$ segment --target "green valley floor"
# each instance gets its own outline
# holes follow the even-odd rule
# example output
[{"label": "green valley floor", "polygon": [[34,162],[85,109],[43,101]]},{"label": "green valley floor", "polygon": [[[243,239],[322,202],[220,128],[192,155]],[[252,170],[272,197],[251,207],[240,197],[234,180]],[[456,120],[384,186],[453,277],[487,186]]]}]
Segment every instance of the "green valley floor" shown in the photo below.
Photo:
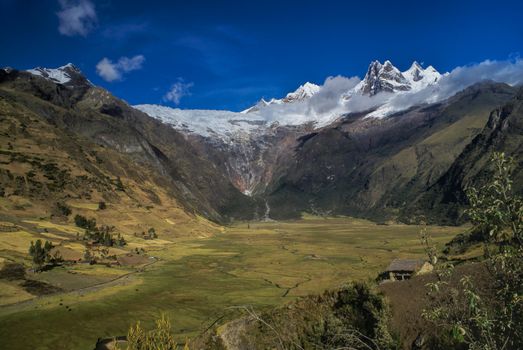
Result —
[{"label": "green valley floor", "polygon": [[[372,280],[396,257],[421,257],[424,253],[419,241],[419,227],[412,225],[379,225],[361,219],[304,217],[301,221],[238,223],[208,237],[174,239],[148,252],[151,263],[137,268],[86,266],[59,267],[43,273],[39,278],[49,282],[60,280],[65,287],[64,292],[20,301],[0,306],[0,348],[42,350],[78,349],[92,350],[97,339],[125,334],[130,324],[140,320],[146,328],[163,312],[170,318],[180,341],[198,334],[216,322],[223,322],[239,315],[238,306],[247,304],[257,310],[283,304],[298,297],[337,287],[351,280]],[[467,229],[463,227],[429,227],[429,231],[440,248],[454,236]],[[84,275],[91,275],[94,282],[86,285],[75,282],[76,269],[82,268]]]}]

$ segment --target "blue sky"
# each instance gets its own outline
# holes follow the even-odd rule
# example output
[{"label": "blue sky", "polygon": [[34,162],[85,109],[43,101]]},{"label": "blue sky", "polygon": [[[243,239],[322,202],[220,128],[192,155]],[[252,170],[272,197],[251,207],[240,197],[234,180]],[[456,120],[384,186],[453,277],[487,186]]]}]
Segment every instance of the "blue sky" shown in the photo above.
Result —
[{"label": "blue sky", "polygon": [[333,1],[186,1],[52,0],[36,1],[0,0],[0,10],[2,14],[0,43],[1,47],[0,66],[28,69],[36,66],[55,67],[71,62],[78,66],[93,83],[104,87],[132,104],[156,103],[179,107],[240,110],[253,104],[260,98],[280,97],[307,81],[321,84],[329,75],[363,76],[370,61],[390,59],[399,69],[407,69],[413,60],[432,65],[442,72],[461,66],[487,60],[505,60],[519,56],[523,48],[523,2],[519,1]]}]

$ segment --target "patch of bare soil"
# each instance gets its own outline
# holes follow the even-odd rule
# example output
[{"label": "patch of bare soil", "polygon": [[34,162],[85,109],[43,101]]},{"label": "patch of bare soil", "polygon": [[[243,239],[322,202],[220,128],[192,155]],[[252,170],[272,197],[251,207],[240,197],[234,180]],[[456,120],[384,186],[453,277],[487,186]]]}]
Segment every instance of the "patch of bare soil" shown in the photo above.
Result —
[{"label": "patch of bare soil", "polygon": [[51,294],[56,293],[62,291],[62,289],[60,288],[44,282],[33,280],[25,280],[21,285],[26,291],[34,295],[38,296]]},{"label": "patch of bare soil", "polygon": [[4,265],[0,271],[0,279],[15,280],[21,280],[25,279],[25,269],[23,265],[15,263],[9,263],[5,265]]},{"label": "patch of bare soil", "polygon": [[152,262],[153,260],[148,257],[144,255],[134,254],[125,254],[127,255],[122,255],[117,257],[117,260],[120,265],[125,266],[135,266],[147,264]]}]

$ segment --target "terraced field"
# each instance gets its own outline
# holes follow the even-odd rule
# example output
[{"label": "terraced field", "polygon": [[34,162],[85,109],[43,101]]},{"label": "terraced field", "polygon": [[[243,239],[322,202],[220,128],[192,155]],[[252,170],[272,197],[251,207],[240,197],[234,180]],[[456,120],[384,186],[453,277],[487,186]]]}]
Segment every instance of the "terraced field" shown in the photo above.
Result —
[{"label": "terraced field", "polygon": [[[424,255],[418,240],[419,227],[403,225],[377,225],[367,221],[348,218],[327,218],[307,217],[299,221],[246,223],[237,224],[209,237],[193,238],[173,237],[149,252],[151,263],[145,267],[107,267],[79,265],[44,272],[37,278],[53,284],[61,283],[63,292],[26,300],[28,296],[21,295],[4,303],[21,302],[0,307],[0,348],[13,349],[93,349],[97,338],[124,334],[130,323],[140,320],[147,325],[163,311],[170,317],[180,340],[198,334],[216,321],[223,322],[238,315],[236,305],[250,305],[257,309],[283,304],[295,298],[338,286],[348,281],[373,279],[395,257],[414,257]],[[428,227],[437,244],[441,246],[465,228],[453,227]]]}]

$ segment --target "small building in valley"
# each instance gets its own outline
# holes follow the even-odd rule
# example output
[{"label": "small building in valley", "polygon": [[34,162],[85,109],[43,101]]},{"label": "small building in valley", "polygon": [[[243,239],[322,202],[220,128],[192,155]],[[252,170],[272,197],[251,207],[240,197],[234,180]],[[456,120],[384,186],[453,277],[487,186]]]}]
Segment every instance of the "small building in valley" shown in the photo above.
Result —
[{"label": "small building in valley", "polygon": [[433,265],[427,261],[420,259],[394,259],[382,275],[382,280],[387,280],[392,281],[409,279],[415,275],[427,273],[433,271]]}]

